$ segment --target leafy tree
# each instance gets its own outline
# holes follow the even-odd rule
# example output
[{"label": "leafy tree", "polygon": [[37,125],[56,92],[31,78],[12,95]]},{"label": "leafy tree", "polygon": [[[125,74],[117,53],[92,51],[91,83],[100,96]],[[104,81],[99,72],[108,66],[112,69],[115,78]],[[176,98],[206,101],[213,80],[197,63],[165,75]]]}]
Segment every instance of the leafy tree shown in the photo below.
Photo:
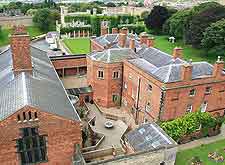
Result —
[{"label": "leafy tree", "polygon": [[143,20],[147,19],[147,18],[149,14],[149,12],[147,11],[145,11],[141,13],[141,17]]},{"label": "leafy tree", "polygon": [[59,15],[56,10],[51,10],[46,8],[44,9],[39,9],[35,14],[33,18],[33,22],[43,31],[46,32],[50,30],[54,27],[56,19],[58,19]]},{"label": "leafy tree", "polygon": [[190,10],[188,9],[184,10],[182,10],[177,12],[170,17],[163,26],[163,32],[167,34],[175,36],[177,38],[182,38],[184,34],[184,29],[187,18],[190,14]]},{"label": "leafy tree", "polygon": [[221,55],[225,56],[225,51],[224,53],[225,47],[225,19],[221,19],[221,20],[216,22],[216,23],[211,24],[210,27],[207,28],[203,34],[203,38],[201,42],[202,46],[208,50],[209,52],[214,53],[217,55]]},{"label": "leafy tree", "polygon": [[153,10],[151,12],[145,20],[146,27],[149,29],[155,30],[153,31],[157,33],[158,33],[162,31],[162,27],[165,22],[169,17],[169,13],[167,8],[160,6],[154,6]]},{"label": "leafy tree", "polygon": [[207,9],[192,17],[192,18],[188,23],[188,28],[185,29],[186,33],[186,40],[187,42],[192,44],[192,46],[197,47],[199,47],[201,43],[201,41],[203,37],[203,33],[207,27],[209,27],[211,23],[213,23],[223,18],[225,18],[225,8],[224,6],[220,6],[218,7],[214,7]]},{"label": "leafy tree", "polygon": [[111,2],[109,2],[105,5],[108,7],[116,7],[115,3]]}]

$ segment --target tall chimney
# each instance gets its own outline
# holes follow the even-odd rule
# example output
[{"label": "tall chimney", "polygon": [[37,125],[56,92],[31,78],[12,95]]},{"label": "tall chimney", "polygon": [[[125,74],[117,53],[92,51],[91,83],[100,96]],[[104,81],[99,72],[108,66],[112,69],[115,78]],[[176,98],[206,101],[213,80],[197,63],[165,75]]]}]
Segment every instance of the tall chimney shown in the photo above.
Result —
[{"label": "tall chimney", "polygon": [[118,32],[118,28],[112,28],[112,34],[117,34]]},{"label": "tall chimney", "polygon": [[12,35],[11,36],[11,47],[12,53],[13,67],[14,71],[32,71],[32,64],[30,50],[30,37],[26,31],[25,27],[23,26],[16,26],[18,27],[14,27],[14,30]]},{"label": "tall chimney", "polygon": [[124,27],[120,30],[120,33],[125,34],[127,35],[128,33],[128,28]]},{"label": "tall chimney", "polygon": [[144,32],[140,34],[140,43],[142,44],[146,44],[147,46],[148,34],[145,32]]},{"label": "tall chimney", "polygon": [[223,60],[219,55],[218,58],[215,64],[214,63],[213,74],[214,77],[219,79],[223,76],[224,76],[222,73],[222,72],[224,69],[224,61]]},{"label": "tall chimney", "polygon": [[182,67],[181,70],[181,80],[184,81],[188,81],[192,80],[192,72],[193,68],[192,61],[190,58],[190,61],[181,66]]},{"label": "tall chimney", "polygon": [[127,36],[126,34],[120,33],[118,38],[118,42],[119,46],[123,48],[124,47],[125,47]]},{"label": "tall chimney", "polygon": [[104,26],[102,26],[101,29],[101,36],[104,35],[108,34],[108,27]]},{"label": "tall chimney", "polygon": [[131,49],[135,49],[135,39],[134,38],[130,38],[129,45],[130,50]]},{"label": "tall chimney", "polygon": [[154,47],[154,37],[149,37],[147,40],[147,46],[150,47]]},{"label": "tall chimney", "polygon": [[173,57],[174,59],[179,58],[181,59],[183,55],[183,48],[177,47],[176,46],[173,50]]}]

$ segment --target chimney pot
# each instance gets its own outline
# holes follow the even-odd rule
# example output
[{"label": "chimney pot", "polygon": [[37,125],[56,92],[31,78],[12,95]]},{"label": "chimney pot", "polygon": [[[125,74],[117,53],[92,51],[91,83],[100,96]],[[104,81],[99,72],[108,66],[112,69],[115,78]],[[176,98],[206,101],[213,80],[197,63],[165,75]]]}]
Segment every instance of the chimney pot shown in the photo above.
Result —
[{"label": "chimney pot", "polygon": [[147,46],[150,47],[154,47],[154,37],[149,37],[147,40]]},{"label": "chimney pot", "polygon": [[123,48],[124,47],[125,47],[127,36],[126,34],[122,33],[120,33],[119,36],[118,40],[119,46]]},{"label": "chimney pot", "polygon": [[112,28],[112,34],[117,34],[118,32],[118,28]]},{"label": "chimney pot", "polygon": [[178,58],[182,59],[183,53],[183,48],[177,47],[176,46],[173,50],[173,57],[174,59]]},{"label": "chimney pot", "polygon": [[189,62],[188,62],[183,65],[182,64],[181,73],[181,80],[184,81],[188,81],[192,80],[192,72],[193,68],[192,61],[190,58]]},{"label": "chimney pot", "polygon": [[108,34],[108,27],[104,26],[102,26],[101,29],[101,36]]},{"label": "chimney pot", "polygon": [[225,75],[221,73],[223,72],[222,71],[224,70],[224,64],[225,64],[223,60],[219,55],[218,58],[215,64],[214,63],[213,73],[213,77],[216,77],[214,78],[219,79],[223,76]]},{"label": "chimney pot", "polygon": [[144,32],[140,34],[140,43],[142,44],[146,44],[147,46],[148,34],[145,32]]}]

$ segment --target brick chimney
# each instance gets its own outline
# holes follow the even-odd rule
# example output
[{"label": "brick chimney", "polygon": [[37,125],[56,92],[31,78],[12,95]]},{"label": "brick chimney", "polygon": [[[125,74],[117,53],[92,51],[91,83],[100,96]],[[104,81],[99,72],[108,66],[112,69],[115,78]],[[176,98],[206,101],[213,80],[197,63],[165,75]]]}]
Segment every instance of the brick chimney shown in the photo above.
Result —
[{"label": "brick chimney", "polygon": [[118,38],[118,42],[119,46],[123,48],[124,46],[125,48],[126,43],[127,35],[123,33],[120,33]]},{"label": "brick chimney", "polygon": [[213,73],[213,77],[220,78],[223,76],[225,75],[222,75],[222,71],[224,70],[224,61],[223,60],[219,55],[218,58],[215,64],[214,63]]},{"label": "brick chimney", "polygon": [[181,80],[184,81],[188,81],[192,80],[192,70],[193,68],[192,61],[190,58],[190,61],[181,66]]},{"label": "brick chimney", "polygon": [[11,36],[11,47],[12,53],[13,67],[14,71],[32,71],[32,64],[30,50],[30,37],[26,31],[25,27],[23,26],[16,26],[18,27],[14,27],[14,30],[12,35]]},{"label": "brick chimney", "polygon": [[135,49],[135,39],[134,38],[130,38],[129,45],[130,50],[131,49]]},{"label": "brick chimney", "polygon": [[183,53],[183,48],[177,47],[176,46],[173,50],[173,57],[174,59],[178,58],[182,59]]},{"label": "brick chimney", "polygon": [[120,33],[125,34],[127,35],[128,33],[128,28],[124,27],[120,30]]},{"label": "brick chimney", "polygon": [[145,32],[144,32],[140,34],[140,43],[142,44],[146,44],[147,46],[148,34]]},{"label": "brick chimney", "polygon": [[112,28],[112,34],[117,34],[118,32],[118,28]]},{"label": "brick chimney", "polygon": [[154,47],[154,37],[149,37],[147,40],[147,46],[150,47]]},{"label": "brick chimney", "polygon": [[108,27],[104,26],[102,26],[101,29],[101,36],[104,35],[108,34]]}]

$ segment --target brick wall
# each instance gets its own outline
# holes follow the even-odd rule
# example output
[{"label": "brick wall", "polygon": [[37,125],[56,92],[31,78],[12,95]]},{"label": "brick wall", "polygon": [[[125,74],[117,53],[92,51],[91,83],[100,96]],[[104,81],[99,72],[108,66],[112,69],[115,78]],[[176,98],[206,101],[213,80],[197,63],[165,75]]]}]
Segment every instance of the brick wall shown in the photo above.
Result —
[{"label": "brick wall", "polygon": [[[82,139],[81,138],[80,123],[76,121],[69,120],[52,114],[46,113],[37,109],[32,107],[26,106],[11,116],[4,120],[0,122],[0,160],[1,164],[8,165],[15,165],[20,164],[20,157],[17,153],[16,144],[16,139],[20,138],[20,128],[37,126],[39,129],[39,135],[47,135],[47,153],[48,163],[41,163],[41,165],[62,165],[60,164],[66,165],[70,165],[74,151],[74,144],[81,143]],[[39,121],[31,121],[19,123],[17,121],[17,117],[18,113],[22,118],[22,113],[24,112],[28,113],[30,110],[32,113],[37,112],[38,117]]]},{"label": "brick wall", "polygon": [[76,58],[74,59],[64,59],[56,60],[52,60],[52,63],[55,68],[55,69],[70,68],[78,67],[82,67],[87,65],[86,62],[86,58]]},{"label": "brick wall", "polygon": [[[121,96],[122,78],[123,74],[122,69],[122,63],[118,63],[108,64],[90,60],[87,56],[87,77],[88,85],[91,85],[93,89],[93,98],[96,103],[101,106],[106,107],[110,107],[117,106],[117,104],[113,102],[112,96],[115,95]],[[113,79],[113,73],[114,71],[118,71],[120,75],[118,79]],[[104,72],[104,78],[102,79],[98,78],[98,71],[101,70]]]},{"label": "brick wall", "polygon": [[[136,105],[137,91],[138,83],[138,79],[142,80],[141,81],[140,86],[140,93],[139,106],[140,110],[139,117],[139,122],[143,122],[144,118],[158,120],[158,118],[164,120],[168,120],[176,118],[182,116],[186,113],[187,107],[190,103],[193,107],[193,111],[199,110],[203,102],[206,101],[208,105],[206,111],[207,111],[213,114],[218,113],[223,116],[225,109],[225,76],[221,77],[218,79],[212,76],[200,79],[193,80],[189,81],[181,81],[174,83],[170,83],[164,84],[127,62],[124,62],[124,73],[123,80],[127,87],[127,89],[123,88],[123,105],[127,104],[127,108],[131,110],[132,106]],[[147,102],[150,102],[152,109],[150,113],[145,113],[145,107]],[[189,94],[192,89],[196,89],[196,95],[191,97]],[[211,86],[212,90],[210,94],[205,94],[206,88]],[[152,92],[148,92],[147,88],[148,83],[152,86]],[[163,98],[162,95],[163,89],[165,89],[165,95]],[[136,97],[132,97],[133,94]],[[160,104],[162,100],[163,104]]]}]

